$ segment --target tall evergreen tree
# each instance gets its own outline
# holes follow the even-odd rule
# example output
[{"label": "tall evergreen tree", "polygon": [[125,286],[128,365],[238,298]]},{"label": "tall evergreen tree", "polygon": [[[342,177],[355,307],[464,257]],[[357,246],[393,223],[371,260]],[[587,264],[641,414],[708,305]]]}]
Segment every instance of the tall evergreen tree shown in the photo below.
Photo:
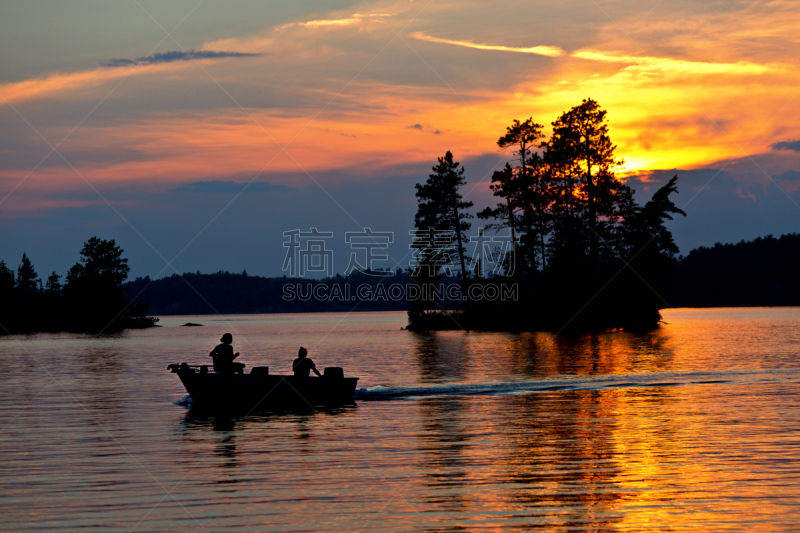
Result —
[{"label": "tall evergreen tree", "polygon": [[45,294],[60,295],[63,287],[60,281],[61,276],[54,271],[48,278],[47,283],[45,287]]},{"label": "tall evergreen tree", "polygon": [[554,200],[554,192],[551,168],[539,154],[533,153],[528,162],[528,174],[520,198],[523,204],[523,209],[529,230],[528,240],[532,256],[534,249],[538,248],[541,267],[542,272],[546,270],[547,264],[546,239],[551,227],[553,218],[551,211]]},{"label": "tall evergreen tree", "polygon": [[607,114],[594,99],[585,99],[581,104],[564,113],[552,123],[553,133],[547,146],[549,159],[558,168],[565,183],[563,200],[569,204],[569,213],[573,214],[581,207],[585,206],[583,217],[589,227],[589,255],[591,268],[596,274],[598,266],[598,241],[606,236],[600,220],[607,224],[615,222],[620,217],[619,200],[627,194],[626,186],[616,179],[614,172],[624,162],[615,158],[614,153],[616,146],[612,143],[608,134]]},{"label": "tall evergreen tree", "polygon": [[473,202],[464,201],[459,189],[466,184],[463,165],[455,161],[451,152],[447,151],[444,157],[438,158],[438,164],[432,168],[433,172],[424,184],[415,184],[418,210],[415,216],[415,226],[418,231],[429,233],[432,241],[436,235],[449,232],[456,242],[445,250],[439,244],[432,242],[418,245],[421,257],[432,256],[442,257],[442,253],[451,253],[460,266],[464,292],[468,292],[468,271],[466,265],[466,253],[465,249],[466,233],[472,225],[467,221],[474,217],[465,211],[473,206]]},{"label": "tall evergreen tree", "polygon": [[527,174],[528,166],[528,160],[531,158],[532,148],[539,145],[539,142],[544,136],[542,132],[543,125],[533,122],[532,116],[523,122],[515,119],[511,126],[507,127],[507,133],[499,138],[497,142],[498,146],[502,149],[512,147],[517,155],[519,164],[518,170],[516,174],[524,179]]},{"label": "tall evergreen tree", "polygon": [[17,269],[16,286],[16,291],[20,302],[29,301],[39,292],[38,289],[39,278],[29,258],[23,252],[21,263]]},{"label": "tall evergreen tree", "polygon": [[[543,270],[546,263],[544,252],[544,235],[541,230],[544,220],[545,192],[543,179],[546,175],[541,157],[532,150],[540,145],[543,138],[542,125],[535,122],[530,117],[524,121],[514,120],[511,126],[507,127],[507,133],[498,139],[497,144],[501,149],[512,148],[517,157],[511,173],[496,175],[496,177],[504,180],[501,185],[515,194],[506,197],[514,201],[517,207],[522,213],[522,222],[525,232],[523,240],[532,244],[523,248],[530,253],[523,255],[531,271],[536,269],[535,243],[539,242],[542,246],[541,263]],[[512,226],[512,238],[516,241],[516,235]],[[509,202],[509,212],[514,210]]]},{"label": "tall evergreen tree", "polygon": [[43,310],[41,314],[47,330],[56,331],[62,328],[65,314],[62,304],[62,295],[63,287],[60,281],[61,277],[55,271],[48,278],[41,298]]},{"label": "tall evergreen tree", "polygon": [[89,280],[95,283],[118,287],[126,280],[129,270],[127,258],[122,257],[123,250],[115,244],[115,240],[104,240],[93,237],[84,243],[83,249],[80,253],[81,257],[79,262],[70,269],[67,279],[67,283],[83,280]]}]

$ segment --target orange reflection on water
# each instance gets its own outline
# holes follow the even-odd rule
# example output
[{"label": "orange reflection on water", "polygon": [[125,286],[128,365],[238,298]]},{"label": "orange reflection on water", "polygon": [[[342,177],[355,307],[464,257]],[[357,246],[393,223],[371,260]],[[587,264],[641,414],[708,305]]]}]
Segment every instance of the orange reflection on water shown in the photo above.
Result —
[{"label": "orange reflection on water", "polygon": [[[420,369],[433,381],[447,382],[437,348],[449,359],[457,346],[464,355],[458,374],[477,378],[515,379],[641,373],[653,373],[651,386],[551,392],[476,399],[433,398],[420,401],[420,415],[430,430],[421,436],[420,446],[425,458],[417,467],[425,474],[429,497],[424,500],[439,522],[487,528],[629,530],[737,529],[747,522],[760,530],[786,530],[789,521],[779,518],[787,507],[798,503],[798,479],[793,469],[787,472],[785,462],[796,464],[798,450],[786,446],[795,439],[798,424],[795,399],[787,409],[780,393],[797,390],[794,383],[757,383],[743,387],[722,375],[731,367],[748,365],[746,361],[729,362],[731,352],[748,350],[739,335],[753,335],[730,317],[705,324],[702,312],[673,311],[672,323],[650,333],[611,332],[567,338],[543,332],[518,335],[451,332],[420,336],[417,340]],[[719,371],[721,379],[702,382],[683,381],[673,373],[687,370]],[[725,341],[729,328],[739,333]]]},{"label": "orange reflection on water", "polygon": [[[337,409],[214,416],[173,404],[186,393],[162,363],[206,354],[205,340],[181,327],[187,317],[166,317],[163,327],[88,341],[80,336],[48,335],[0,339],[14,356],[0,359],[5,388],[0,403],[3,426],[0,512],[15,531],[106,529],[169,531],[203,528],[210,530],[416,531],[505,530],[591,531],[734,530],[794,531],[800,520],[800,396],[800,309],[748,310],[673,310],[665,312],[666,326],[649,333],[612,332],[568,337],[545,333],[514,334],[449,332],[418,334],[399,329],[405,314],[248,316],[231,319],[264,360],[252,361],[278,368],[299,341],[329,340],[314,351],[317,364],[340,363],[363,387],[412,393]],[[18,360],[37,361],[64,372],[50,385]],[[212,324],[215,317],[195,317],[196,322]]]}]

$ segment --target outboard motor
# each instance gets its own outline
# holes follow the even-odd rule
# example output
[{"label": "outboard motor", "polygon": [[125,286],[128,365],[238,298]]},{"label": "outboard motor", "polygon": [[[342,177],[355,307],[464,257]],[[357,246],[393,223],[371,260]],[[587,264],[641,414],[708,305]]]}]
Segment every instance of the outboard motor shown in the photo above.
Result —
[{"label": "outboard motor", "polygon": [[344,379],[344,375],[342,367],[325,367],[323,376],[328,379]]}]

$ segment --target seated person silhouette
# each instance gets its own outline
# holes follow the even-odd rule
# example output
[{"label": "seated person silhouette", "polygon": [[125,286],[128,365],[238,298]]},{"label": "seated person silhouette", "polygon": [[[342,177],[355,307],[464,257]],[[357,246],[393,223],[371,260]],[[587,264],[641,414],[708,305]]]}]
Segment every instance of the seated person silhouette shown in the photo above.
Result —
[{"label": "seated person silhouette", "polygon": [[307,357],[307,351],[304,347],[300,347],[298,355],[298,358],[294,360],[293,365],[294,377],[309,377],[310,371],[313,371],[317,376],[321,377],[320,373],[316,368],[314,363],[311,359]]},{"label": "seated person silhouette", "polygon": [[232,346],[232,335],[229,333],[225,333],[220,340],[221,344],[217,345],[208,355],[212,358],[215,372],[222,373],[233,373],[243,367],[244,365],[234,363],[233,360],[240,355],[234,352]]}]

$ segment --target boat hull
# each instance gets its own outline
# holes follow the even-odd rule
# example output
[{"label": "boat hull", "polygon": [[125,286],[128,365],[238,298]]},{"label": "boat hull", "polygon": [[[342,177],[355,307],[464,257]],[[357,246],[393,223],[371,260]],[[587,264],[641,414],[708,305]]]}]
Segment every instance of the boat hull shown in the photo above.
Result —
[{"label": "boat hull", "polygon": [[232,406],[254,408],[312,407],[334,405],[352,402],[358,378],[336,377],[310,377],[300,378],[292,376],[253,374],[237,374],[199,373],[192,369],[176,371],[192,400],[193,405],[202,406]]}]

